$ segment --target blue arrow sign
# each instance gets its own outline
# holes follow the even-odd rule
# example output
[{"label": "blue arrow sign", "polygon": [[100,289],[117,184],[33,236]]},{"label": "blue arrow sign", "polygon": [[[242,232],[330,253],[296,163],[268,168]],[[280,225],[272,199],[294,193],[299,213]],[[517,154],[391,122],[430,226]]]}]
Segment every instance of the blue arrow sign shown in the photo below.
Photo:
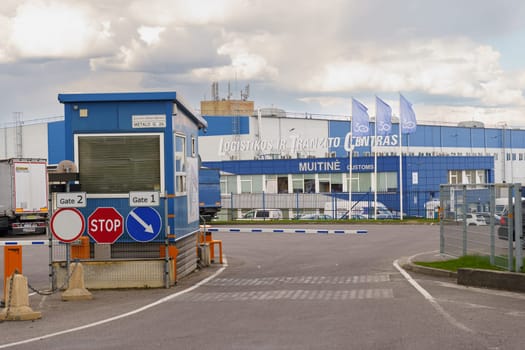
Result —
[{"label": "blue arrow sign", "polygon": [[160,215],[156,209],[149,207],[135,207],[128,215],[126,219],[126,226],[128,234],[135,240],[139,242],[148,242],[156,238],[160,232],[162,225],[162,220]]}]

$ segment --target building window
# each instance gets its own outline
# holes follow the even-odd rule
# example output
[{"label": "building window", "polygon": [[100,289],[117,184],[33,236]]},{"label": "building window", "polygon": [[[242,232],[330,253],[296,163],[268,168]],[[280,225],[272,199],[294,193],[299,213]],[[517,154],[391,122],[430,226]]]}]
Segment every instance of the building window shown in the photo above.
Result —
[{"label": "building window", "polygon": [[[351,188],[352,192],[367,192],[371,191],[372,179],[372,173],[352,173],[352,186]],[[347,186],[349,186],[348,177],[347,179]],[[348,191],[351,187],[347,187]]]},{"label": "building window", "polygon": [[220,179],[220,189],[221,193],[230,193],[228,192],[227,179],[231,176],[221,176]]},{"label": "building window", "polygon": [[224,177],[226,177],[226,189],[225,193],[231,193],[236,194],[238,193],[237,186],[237,176],[235,175],[229,175]]},{"label": "building window", "polygon": [[397,173],[395,172],[382,172],[377,174],[377,191],[380,192],[396,192],[398,187],[397,184]]},{"label": "building window", "polygon": [[449,184],[482,184],[486,183],[486,170],[450,170],[449,173]]},{"label": "building window", "polygon": [[315,178],[315,174],[305,174],[304,177],[304,192],[307,193],[316,193]]},{"label": "building window", "polygon": [[278,176],[277,179],[277,185],[278,193],[288,193],[288,177],[286,176]]},{"label": "building window", "polygon": [[319,193],[323,193],[330,192],[330,174],[318,174],[319,182]]},{"label": "building window", "polygon": [[476,170],[477,183],[480,184],[485,184],[486,182],[486,171],[482,170]]},{"label": "building window", "polygon": [[304,191],[304,178],[302,174],[293,174],[292,177],[292,185],[293,193],[303,193]]},{"label": "building window", "polygon": [[176,190],[175,188],[176,195],[185,195],[187,190],[186,187],[186,137],[181,134],[175,134],[175,180]]},{"label": "building window", "polygon": [[90,135],[76,135],[77,151],[80,179],[83,191],[90,193],[101,193],[108,194],[127,193],[131,191],[164,191],[161,174],[161,167],[163,167],[163,160],[161,147],[163,143],[161,134],[122,134],[118,135],[112,134],[92,134]]},{"label": "building window", "polygon": [[241,175],[240,178],[241,189],[241,193],[253,193],[252,186],[252,177],[248,175]]},{"label": "building window", "polygon": [[196,147],[197,148],[196,138],[193,134],[191,137],[191,155],[192,157],[196,157],[197,151]]},{"label": "building window", "polygon": [[463,183],[462,176],[462,172],[457,170],[453,170],[449,171],[449,184],[461,184]]},{"label": "building window", "polygon": [[342,192],[343,190],[343,178],[342,173],[334,173],[336,174],[331,174],[331,186],[330,191],[333,192]]},{"label": "building window", "polygon": [[265,185],[266,183],[265,189],[267,193],[273,193],[273,194],[277,193],[277,176],[275,175],[266,175],[265,178]]}]

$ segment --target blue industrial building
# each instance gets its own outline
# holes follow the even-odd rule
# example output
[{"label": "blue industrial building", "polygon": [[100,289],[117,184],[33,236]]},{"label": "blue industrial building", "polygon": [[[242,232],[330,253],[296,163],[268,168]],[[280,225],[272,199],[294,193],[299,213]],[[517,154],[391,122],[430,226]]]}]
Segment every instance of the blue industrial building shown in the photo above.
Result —
[{"label": "blue industrial building", "polygon": [[[373,117],[370,123],[371,135],[356,137],[351,135],[351,119],[308,114],[302,115],[292,114],[276,109],[260,111],[250,111],[214,114],[201,106],[202,113],[210,126],[206,132],[201,131],[199,137],[203,165],[222,170],[221,181],[222,191],[227,201],[234,196],[237,204],[255,194],[273,195],[277,194],[316,194],[329,197],[347,198],[351,188],[353,200],[366,201],[380,201],[393,211],[401,211],[408,216],[424,216],[427,212],[426,204],[439,199],[440,184],[466,184],[470,185],[505,182],[512,183],[525,181],[525,130],[513,129],[505,127],[486,127],[480,122],[463,122],[456,125],[422,124],[412,134],[400,134],[398,120],[393,121],[391,134],[375,136]],[[323,212],[323,200],[318,202],[322,204],[297,205],[301,208],[288,208],[290,217],[296,209]],[[249,209],[234,203],[229,203],[233,208]],[[480,211],[485,208],[469,208]]]},{"label": "blue industrial building", "polygon": [[[445,184],[525,183],[525,130],[501,123],[490,127],[476,121],[459,122],[453,125],[436,122],[418,122],[416,131],[410,134],[399,134],[398,121],[394,116],[391,135],[352,137],[350,133],[351,117],[290,113],[276,108],[254,109],[251,101],[216,100],[201,102],[201,123],[207,122],[207,128],[198,129],[199,151],[203,166],[221,169],[221,188],[224,199],[223,207],[228,208],[228,195],[244,196],[258,194],[289,194],[312,193],[343,197],[351,188],[355,198],[369,200],[375,195],[394,211],[402,210],[409,215],[420,215],[425,212],[425,203],[438,198],[440,185]],[[65,149],[63,135],[73,132],[67,121],[59,119],[40,124],[33,132],[30,125],[25,125],[14,133],[9,129],[4,129],[5,146],[0,144],[0,152],[6,158],[17,155],[15,145],[24,143],[23,156],[47,158],[50,165],[76,156],[71,150],[72,139],[67,141],[69,145]],[[79,118],[75,127],[83,128],[82,133],[104,132],[103,123],[111,123],[123,133],[134,130],[126,119],[127,107],[112,107],[116,118],[99,121],[100,125],[86,127],[85,120]],[[79,113],[82,100],[76,104],[68,102],[66,113]],[[33,151],[26,145],[38,142],[40,136],[43,144]],[[10,135],[18,133],[22,142],[15,141]],[[372,115],[370,127],[374,131],[374,119]],[[153,102],[142,101],[143,108]],[[172,142],[172,136],[166,136],[167,142]],[[311,210],[323,210],[312,206]],[[352,171],[348,168],[351,160]]]}]

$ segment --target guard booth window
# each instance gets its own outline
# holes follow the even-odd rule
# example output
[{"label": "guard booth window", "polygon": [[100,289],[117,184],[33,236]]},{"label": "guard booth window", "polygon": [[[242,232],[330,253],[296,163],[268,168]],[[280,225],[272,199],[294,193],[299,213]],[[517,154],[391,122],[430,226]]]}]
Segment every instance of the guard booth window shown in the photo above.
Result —
[{"label": "guard booth window", "polygon": [[186,187],[186,136],[179,134],[175,134],[175,165],[176,187],[176,195],[186,195],[187,190]]},{"label": "guard booth window", "polygon": [[111,135],[98,135],[77,135],[77,144],[80,185],[82,190],[89,193],[102,193],[106,194],[127,193],[131,191],[161,191],[161,178],[160,174],[161,164],[161,135],[157,134]]}]

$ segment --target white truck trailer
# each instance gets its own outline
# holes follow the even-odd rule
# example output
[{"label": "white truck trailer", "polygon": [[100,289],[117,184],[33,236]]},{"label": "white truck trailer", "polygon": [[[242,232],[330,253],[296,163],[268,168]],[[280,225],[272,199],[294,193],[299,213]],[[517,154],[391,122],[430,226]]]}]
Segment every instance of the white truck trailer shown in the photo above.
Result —
[{"label": "white truck trailer", "polygon": [[46,232],[46,225],[48,214],[48,184],[47,163],[45,159],[9,158],[11,159],[0,160],[0,234],[40,234]]}]

